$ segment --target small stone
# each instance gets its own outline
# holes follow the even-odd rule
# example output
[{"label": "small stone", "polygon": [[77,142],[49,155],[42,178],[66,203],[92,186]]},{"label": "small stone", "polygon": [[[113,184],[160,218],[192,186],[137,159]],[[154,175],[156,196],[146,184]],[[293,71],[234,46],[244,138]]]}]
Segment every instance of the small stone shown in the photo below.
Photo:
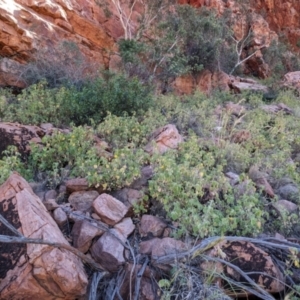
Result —
[{"label": "small stone", "polygon": [[252,181],[250,180],[246,180],[242,182],[241,182],[238,184],[233,186],[233,190],[235,198],[236,199],[238,200],[241,197],[245,195],[250,196],[255,194],[256,190],[256,189]]},{"label": "small stone", "polygon": [[229,180],[231,186],[233,186],[239,183],[240,179],[239,175],[232,172],[228,172],[225,174],[226,176]]},{"label": "small stone", "polygon": [[95,213],[99,215],[102,221],[109,225],[114,225],[124,218],[124,217],[128,211],[128,208],[120,201],[109,195],[104,193],[97,197],[94,201],[92,205],[95,212]]},{"label": "small stone", "polygon": [[150,234],[155,237],[161,237],[164,231],[164,230],[167,226],[167,224],[159,218],[151,215],[143,215],[141,220],[140,225],[139,231],[142,237],[146,236]]},{"label": "small stone", "polygon": [[282,235],[276,232],[275,234],[275,238],[281,240],[285,240],[286,241],[285,237]]},{"label": "small stone", "polygon": [[92,255],[94,259],[102,265],[107,271],[112,272],[116,272],[120,266],[125,263],[124,252],[124,247],[120,241],[125,242],[125,240],[121,233],[117,229],[113,229],[108,232],[104,233],[98,240],[90,249]]},{"label": "small stone", "polygon": [[98,220],[100,221],[101,219],[96,213],[92,213],[91,216],[93,219]]},{"label": "small stone", "polygon": [[156,153],[162,154],[169,150],[173,149],[177,149],[179,144],[183,142],[183,138],[179,133],[175,125],[171,124],[169,124],[160,128],[159,128],[153,132],[149,140],[149,142],[145,147],[145,151],[151,154]]},{"label": "small stone", "polygon": [[59,186],[59,191],[58,189],[59,194],[63,194],[67,192],[67,190],[66,185],[63,185],[63,184]]},{"label": "small stone", "polygon": [[156,257],[183,252],[187,250],[187,245],[181,241],[177,240],[176,239],[167,237],[162,239],[156,238],[146,241],[140,243],[140,253],[145,254],[150,254],[153,256],[151,257]]},{"label": "small stone", "polygon": [[128,213],[125,215],[128,217],[132,217],[134,214],[134,205],[142,201],[144,194],[143,192],[135,189],[128,188],[125,188],[113,193],[112,196],[119,200],[128,208]]},{"label": "small stone", "polygon": [[286,200],[280,200],[273,204],[278,210],[282,212],[287,211],[288,213],[292,213],[296,211],[298,209],[298,205],[290,201]]},{"label": "small stone", "polygon": [[62,228],[67,224],[68,220],[68,218],[66,214],[62,209],[62,208],[58,207],[60,208],[56,208],[53,213],[53,217],[56,222],[60,228]]},{"label": "small stone", "polygon": [[54,190],[50,190],[46,192],[45,195],[45,200],[54,199],[56,199],[57,196],[57,192]]},{"label": "small stone", "polygon": [[299,199],[299,189],[292,183],[279,187],[278,192],[280,196],[284,199],[291,201],[298,201]]},{"label": "small stone", "polygon": [[85,220],[81,221],[77,221],[74,225],[71,234],[73,238],[73,244],[75,248],[84,253],[86,253],[89,249],[92,243],[93,238],[97,237],[95,236],[100,236],[105,232],[99,228],[96,223],[91,223]]},{"label": "small stone", "polygon": [[170,227],[166,227],[168,228],[165,228],[163,234],[163,238],[167,237],[171,237],[170,236],[172,232],[172,229]]},{"label": "small stone", "polygon": [[266,176],[264,173],[260,172],[256,166],[252,166],[249,171],[249,175],[250,179],[254,182],[257,188],[260,189],[266,193],[269,197],[274,198],[275,194],[271,186],[266,178]]},{"label": "small stone", "polygon": [[56,203],[55,199],[49,199],[44,201],[43,202],[43,203],[48,211],[52,211],[60,206]]},{"label": "small stone", "polygon": [[49,131],[51,132],[54,128],[53,124],[49,123],[43,123],[39,125],[41,126],[40,127],[47,132]]},{"label": "small stone", "polygon": [[127,239],[130,234],[134,231],[135,227],[135,225],[133,223],[131,218],[124,218],[121,222],[115,225],[114,228],[117,230]]},{"label": "small stone", "polygon": [[71,193],[80,191],[84,191],[88,190],[89,186],[89,185],[86,179],[84,178],[77,178],[73,179],[69,179],[67,182],[66,180],[66,188],[68,193]]},{"label": "small stone", "polygon": [[237,117],[239,117],[245,113],[246,111],[245,107],[237,103],[229,102],[225,105],[225,109],[227,113],[234,115]]},{"label": "small stone", "polygon": [[146,166],[141,169],[141,173],[140,177],[133,182],[130,186],[130,188],[137,190],[140,190],[147,185],[148,181],[148,180],[152,178],[154,174],[154,170],[152,166],[148,165],[150,166]]},{"label": "small stone", "polygon": [[75,210],[81,211],[84,212],[91,211],[93,202],[99,195],[100,194],[96,191],[77,191],[79,192],[74,192],[69,196],[68,200],[69,202]]},{"label": "small stone", "polygon": [[79,221],[84,220],[85,216],[85,213],[81,211],[74,211],[70,213],[69,216],[69,220],[75,223],[75,222]]}]

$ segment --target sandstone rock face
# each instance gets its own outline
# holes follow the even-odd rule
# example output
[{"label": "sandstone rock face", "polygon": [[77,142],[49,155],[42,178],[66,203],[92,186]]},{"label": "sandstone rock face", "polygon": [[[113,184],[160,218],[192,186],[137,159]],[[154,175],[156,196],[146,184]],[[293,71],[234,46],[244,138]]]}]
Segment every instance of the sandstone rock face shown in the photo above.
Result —
[{"label": "sandstone rock face", "polygon": [[[96,61],[103,65],[108,66],[109,61],[108,52],[115,49],[115,40],[123,35],[122,27],[115,15],[115,11],[112,6],[108,8],[112,11],[112,17],[108,18],[101,7],[94,1],[70,0],[65,1],[57,0],[48,0],[44,1],[32,0],[0,0],[0,12],[1,16],[0,25],[1,29],[0,36],[0,56],[7,60],[1,63],[0,76],[0,86],[10,85],[21,86],[25,84],[20,82],[16,64],[27,62],[31,57],[34,52],[40,48],[51,47],[59,41],[66,40],[71,41],[77,44],[82,52],[92,61]],[[8,67],[13,65],[15,69]]]},{"label": "sandstone rock face", "polygon": [[[269,46],[272,41],[277,40],[278,37],[274,30],[275,28],[270,26],[267,17],[267,21],[260,13],[263,5],[257,5],[257,2],[266,2],[264,1],[251,1],[250,7],[246,7],[242,1],[240,4],[233,0],[224,1],[222,0],[179,0],[179,3],[183,4],[187,3],[196,7],[202,7],[204,6],[215,9],[220,15],[224,13],[225,9],[230,9],[233,14],[232,20],[233,22],[233,30],[235,39],[240,41],[248,35],[250,27],[252,35],[251,39],[250,53],[256,52],[257,53],[246,62],[246,67],[244,71],[246,73],[256,72],[259,77],[264,78],[269,76],[269,69],[262,56],[261,49]],[[250,26],[247,26],[248,19],[250,20]],[[280,32],[279,27],[277,31]]]},{"label": "sandstone rock face", "polygon": [[181,76],[176,78],[174,82],[173,86],[175,90],[178,94],[191,94],[193,91],[198,90],[208,94],[214,89],[219,88],[225,91],[229,91],[230,87],[229,85],[230,81],[230,77],[226,73],[222,72],[212,72],[208,70],[204,70],[196,76],[188,75]]},{"label": "sandstone rock face", "polygon": [[[66,250],[62,250],[45,245],[36,244],[0,244],[0,262],[1,266],[0,279],[0,299],[43,299],[47,300],[60,299],[73,299],[85,295],[88,280],[81,262],[76,256]],[[54,221],[49,214],[40,200],[34,193],[26,181],[15,172],[0,188],[0,213],[20,232],[26,237],[37,239],[41,239],[59,243],[68,244]],[[12,235],[10,231],[0,224],[0,230],[1,234]]]},{"label": "sandstone rock face", "polygon": [[257,0],[259,1],[254,1],[254,9],[259,12],[263,10],[266,14],[265,19],[268,23],[271,29],[277,32],[282,32],[284,35],[294,47],[297,51],[297,43],[300,37],[300,2],[296,0],[287,1],[275,0],[270,0],[266,1],[262,0]]}]

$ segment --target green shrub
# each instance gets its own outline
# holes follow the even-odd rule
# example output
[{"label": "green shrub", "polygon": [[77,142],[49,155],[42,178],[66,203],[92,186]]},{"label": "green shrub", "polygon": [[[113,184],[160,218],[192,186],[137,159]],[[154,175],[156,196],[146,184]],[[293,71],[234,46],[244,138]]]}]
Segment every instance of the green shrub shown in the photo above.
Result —
[{"label": "green shrub", "polygon": [[23,124],[38,124],[48,122],[52,123],[56,126],[69,125],[72,123],[79,125],[98,123],[104,119],[108,112],[120,116],[124,114],[132,115],[135,114],[140,114],[148,109],[152,104],[152,96],[150,87],[142,84],[137,78],[128,78],[121,74],[104,73],[104,78],[98,78],[94,80],[83,83],[80,88],[73,86],[54,88],[49,88],[46,82],[41,82],[26,89],[18,96],[11,95],[9,104],[6,96],[1,97],[2,106],[1,104],[0,117],[5,121],[19,122]]},{"label": "green shrub", "polygon": [[11,95],[10,102],[6,101],[3,113],[3,121],[18,122],[22,124],[34,124],[38,125],[42,123],[52,123],[57,126],[60,126],[64,124],[68,124],[70,120],[64,109],[64,99],[66,91],[66,88],[54,89],[49,89],[46,82],[41,82],[28,88],[23,90],[22,93],[17,96]]},{"label": "green shrub", "polygon": [[96,124],[97,123],[103,120],[109,111],[110,112],[115,115],[120,116],[126,113],[130,115],[134,114],[138,114],[148,109],[152,104],[151,87],[144,85],[136,78],[129,78],[121,74],[105,73],[103,77],[87,83],[79,90],[74,89],[70,89],[66,102],[69,106],[73,107],[73,114],[70,119],[77,125],[84,124],[90,124],[92,118]]},{"label": "green shrub", "polygon": [[221,70],[228,71],[232,69],[237,59],[234,51],[232,51],[232,40],[230,39],[231,31],[225,23],[225,18],[217,16],[214,11],[203,8],[198,9],[188,5],[172,5],[170,10],[156,18],[156,25],[147,28],[151,35],[152,39],[140,37],[133,39],[124,39],[119,41],[119,50],[125,71],[130,75],[134,74],[140,78],[144,83],[147,79],[145,77],[159,79],[163,91],[168,91],[168,85],[175,77],[187,74],[192,74],[197,75],[202,69]]},{"label": "green shrub", "polygon": [[24,177],[28,180],[32,179],[33,175],[30,169],[27,169],[25,164],[21,161],[21,156],[16,147],[12,146],[11,146],[0,154],[4,156],[0,160],[0,185],[7,180],[7,179],[11,174],[14,170],[18,172]]},{"label": "green shrub", "polygon": [[58,180],[62,179],[64,171],[69,170],[68,174],[73,177],[86,177],[91,185],[102,186],[107,190],[119,188],[131,184],[140,174],[140,169],[147,157],[142,150],[135,150],[128,148],[124,148],[116,149],[113,154],[113,158],[103,155],[99,155],[93,146],[94,142],[94,133],[92,129],[85,127],[74,127],[71,133],[68,134],[57,132],[50,136],[47,136],[42,139],[43,143],[43,147],[35,144],[30,145],[32,149],[29,160],[29,164],[36,174],[40,172],[46,172],[51,180],[55,176]]},{"label": "green shrub", "polygon": [[216,148],[214,151],[207,151],[202,148],[195,135],[191,135],[187,141],[179,147],[178,152],[170,152],[162,156],[152,158],[152,161],[155,166],[155,176],[149,183],[150,196],[160,201],[171,220],[175,221],[180,223],[181,227],[179,234],[190,232],[201,237],[213,235],[235,234],[250,235],[260,232],[263,221],[263,209],[257,195],[250,196],[246,195],[235,201],[232,189],[224,174],[224,164],[217,162],[218,153]]}]

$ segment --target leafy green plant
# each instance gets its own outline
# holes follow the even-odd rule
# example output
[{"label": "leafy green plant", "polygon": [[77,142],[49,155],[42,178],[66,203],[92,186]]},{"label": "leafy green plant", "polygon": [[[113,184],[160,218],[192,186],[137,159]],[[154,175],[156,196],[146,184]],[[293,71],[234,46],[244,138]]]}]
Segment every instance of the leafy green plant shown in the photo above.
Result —
[{"label": "leafy green plant", "polygon": [[126,147],[114,150],[113,157],[98,154],[96,148],[93,147],[94,141],[94,133],[92,129],[85,127],[74,127],[71,133],[66,134],[58,131],[52,135],[43,138],[43,146],[31,144],[31,154],[29,160],[30,167],[37,172],[46,172],[51,180],[54,176],[58,179],[62,177],[64,169],[68,169],[70,176],[87,178],[90,184],[96,186],[101,186],[107,190],[119,188],[131,184],[140,174],[140,169],[146,160],[146,154],[141,150],[134,150]]},{"label": "leafy green plant", "polygon": [[21,161],[21,156],[16,147],[14,146],[9,146],[6,150],[2,152],[2,159],[0,159],[0,185],[10,176],[13,171],[17,171],[18,172],[28,180],[32,179],[33,173],[32,175],[31,170],[27,169],[25,164]]},{"label": "leafy green plant", "polygon": [[[180,223],[182,227],[180,233],[190,232],[195,235],[198,235],[202,237],[210,235],[222,235],[234,232],[245,235],[250,235],[261,230],[264,213],[257,195],[250,196],[246,195],[235,201],[231,187],[224,175],[224,163],[217,162],[217,149],[208,152],[200,146],[195,135],[191,135],[187,141],[179,148],[178,152],[170,152],[161,157],[153,157],[153,163],[156,167],[156,174],[149,184],[150,196],[159,200],[163,205],[168,215],[172,220]],[[246,216],[248,221],[244,222]]]},{"label": "leafy green plant", "polygon": [[18,122],[24,124],[38,124],[50,122],[58,126],[70,122],[67,115],[64,110],[64,98],[66,90],[65,88],[55,89],[49,89],[46,82],[42,82],[31,86],[27,89],[23,90],[22,93],[17,96],[11,95],[10,103],[6,102],[3,111],[3,121]]},{"label": "leafy green plant", "polygon": [[129,78],[122,74],[104,73],[102,78],[87,82],[81,89],[71,88],[68,90],[64,101],[65,105],[65,109],[71,108],[69,115],[71,120],[77,125],[90,124],[92,119],[96,124],[104,119],[108,112],[118,116],[121,116],[126,113],[130,115],[141,113],[151,107],[152,103],[151,89],[148,85],[144,85],[136,78]]},{"label": "leafy green plant", "polygon": [[130,75],[134,74],[143,81],[147,81],[147,77],[151,79],[159,79],[163,89],[168,90],[168,85],[175,77],[187,74],[197,75],[202,69],[219,70],[229,71],[234,65],[236,56],[232,50],[230,40],[231,31],[228,26],[225,26],[226,20],[222,17],[217,17],[214,11],[203,8],[198,9],[188,5],[173,5],[165,9],[167,13],[160,14],[156,21],[156,25],[152,24],[153,26],[146,28],[153,38],[146,38],[141,35],[135,38],[127,38],[120,40],[119,45],[120,55],[122,59],[125,71]]},{"label": "leafy green plant", "polygon": [[1,106],[0,115],[6,121],[19,122],[23,124],[37,124],[50,122],[57,126],[69,125],[73,123],[76,125],[81,125],[101,122],[109,112],[120,116],[124,114],[140,114],[148,109],[152,104],[151,87],[142,84],[137,78],[128,78],[121,74],[104,73],[104,78],[98,78],[94,80],[83,83],[80,88],[73,86],[54,88],[49,88],[47,82],[43,81],[24,90],[17,96],[11,95],[11,99],[2,95],[1,100],[4,106]]}]

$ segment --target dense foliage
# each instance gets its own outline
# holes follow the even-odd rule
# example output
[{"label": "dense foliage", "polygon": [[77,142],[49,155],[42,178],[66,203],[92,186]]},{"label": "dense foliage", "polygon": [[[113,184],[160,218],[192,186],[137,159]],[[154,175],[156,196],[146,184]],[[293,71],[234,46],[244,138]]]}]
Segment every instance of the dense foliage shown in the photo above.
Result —
[{"label": "dense foliage", "polygon": [[[159,201],[164,209],[161,213],[173,221],[179,222],[178,235],[187,234],[205,236],[226,234],[255,235],[264,230],[290,232],[295,221],[294,216],[286,215],[274,219],[272,204],[275,200],[268,199],[259,189],[255,189],[254,183],[249,176],[249,169],[254,165],[262,172],[269,174],[269,179],[275,188],[283,178],[287,178],[296,185],[300,185],[300,177],[298,171],[298,152],[300,148],[299,129],[299,111],[297,107],[298,98],[291,93],[283,92],[278,97],[277,101],[284,103],[294,109],[295,113],[291,115],[266,113],[262,108],[263,103],[261,95],[249,94],[244,97],[221,93],[215,94],[209,97],[202,94],[197,94],[179,99],[174,96],[162,96],[157,98],[152,106],[141,115],[120,115],[108,114],[102,122],[94,122],[92,127],[73,127],[69,135],[58,131],[52,135],[43,138],[43,148],[33,144],[31,154],[26,162],[22,161],[16,151],[8,150],[0,162],[2,169],[1,182],[5,180],[11,170],[17,170],[28,178],[35,178],[40,174],[45,174],[54,187],[68,176],[85,176],[92,185],[101,186],[106,190],[115,190],[129,185],[139,177],[141,167],[150,164],[154,167],[155,176],[150,180],[145,202]],[[175,124],[185,139],[178,150],[170,151],[162,155],[155,154],[151,156],[143,150],[152,131],[169,123]],[[229,100],[238,102],[246,108],[246,113],[236,116],[224,108],[220,110]],[[230,185],[226,175],[228,171],[238,173],[244,188],[242,192]],[[112,146],[112,153],[95,148],[95,134],[106,141]],[[249,132],[248,138],[241,142],[236,142],[234,138],[235,134],[242,131]],[[66,121],[66,114],[54,114],[58,125]],[[39,115],[32,114],[31,124],[39,124],[42,111]],[[40,105],[39,97],[28,98],[34,105]],[[23,113],[15,109],[15,116],[22,118],[25,114],[23,108]],[[53,93],[53,90],[42,87],[43,94]],[[52,105],[50,96],[48,108],[57,105]],[[295,201],[299,203],[299,195],[295,195]],[[6,115],[4,110],[4,118],[8,119],[11,115]],[[136,209],[144,209],[143,204]]]},{"label": "dense foliage", "polygon": [[119,116],[125,113],[131,115],[135,113],[139,113],[151,106],[152,98],[150,86],[142,84],[136,77],[129,78],[125,75],[104,72],[102,77],[87,81],[83,83],[80,88],[73,85],[62,86],[55,88],[49,88],[46,81],[35,84],[24,90],[17,96],[8,93],[5,90],[1,98],[2,103],[0,113],[0,118],[5,121],[19,122],[23,124],[37,124],[50,122],[57,126],[69,125],[73,123],[77,125],[89,124],[102,121],[109,112]]}]

